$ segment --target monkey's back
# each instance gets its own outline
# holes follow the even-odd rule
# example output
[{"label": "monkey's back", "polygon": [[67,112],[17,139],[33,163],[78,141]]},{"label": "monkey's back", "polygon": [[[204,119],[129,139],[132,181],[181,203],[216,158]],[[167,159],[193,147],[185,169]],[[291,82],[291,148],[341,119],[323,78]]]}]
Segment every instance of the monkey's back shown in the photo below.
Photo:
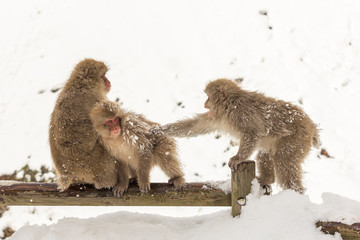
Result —
[{"label": "monkey's back", "polygon": [[[285,136],[293,134],[300,134],[312,136],[312,135],[317,134],[317,129],[316,125],[304,111],[304,110],[297,106],[285,101],[266,96],[263,93],[246,91],[241,89],[238,94],[229,97],[233,99],[229,101],[231,106],[237,106],[235,107],[228,107],[229,117],[233,121],[238,121],[237,125],[241,128],[247,128],[251,131],[256,132],[263,136]],[[239,129],[243,131],[245,129]]]},{"label": "monkey's back", "polygon": [[69,87],[65,87],[59,95],[54,110],[51,115],[49,134],[50,148],[55,164],[60,165],[65,161],[69,162],[72,161],[85,161],[90,157],[89,155],[93,150],[97,141],[97,136],[93,128],[89,115],[90,109],[98,100],[94,94],[90,94],[85,91]]},{"label": "monkey's back", "polygon": [[152,141],[153,135],[149,131],[151,127],[156,125],[156,123],[150,121],[140,114],[135,113],[130,111],[126,111],[122,120],[125,130],[122,134],[123,139],[130,145],[134,145],[138,149],[152,149],[153,145]]}]

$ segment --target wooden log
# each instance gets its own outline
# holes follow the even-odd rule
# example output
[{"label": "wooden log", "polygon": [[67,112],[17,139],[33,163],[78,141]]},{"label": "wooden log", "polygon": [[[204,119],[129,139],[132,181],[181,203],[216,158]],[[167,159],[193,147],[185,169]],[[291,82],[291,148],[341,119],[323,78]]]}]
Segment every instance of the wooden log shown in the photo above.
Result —
[{"label": "wooden log", "polygon": [[252,181],[255,177],[255,163],[256,162],[248,160],[250,161],[245,161],[241,162],[238,166],[238,170],[234,172],[232,172],[231,177],[231,189],[232,195],[231,193],[232,216],[234,217],[240,215],[241,211],[241,207],[245,205],[246,203],[246,196],[250,193],[251,189],[251,183]]},{"label": "wooden log", "polygon": [[128,191],[123,198],[115,197],[110,189],[103,189],[97,190],[91,185],[74,185],[65,191],[59,193],[56,183],[16,183],[9,185],[0,185],[0,206],[30,205],[33,206],[231,206],[231,196],[226,194],[222,191],[214,188],[208,184],[204,183],[187,183],[181,191],[176,191],[173,186],[167,183],[151,183],[151,190],[146,194],[141,194],[136,184],[131,184]]},{"label": "wooden log", "polygon": [[356,223],[351,225],[344,224],[339,222],[324,222],[320,221],[316,223],[316,227],[321,227],[321,231],[327,234],[332,234],[333,236],[336,232],[340,233],[341,236],[343,240],[360,240],[360,223]]}]

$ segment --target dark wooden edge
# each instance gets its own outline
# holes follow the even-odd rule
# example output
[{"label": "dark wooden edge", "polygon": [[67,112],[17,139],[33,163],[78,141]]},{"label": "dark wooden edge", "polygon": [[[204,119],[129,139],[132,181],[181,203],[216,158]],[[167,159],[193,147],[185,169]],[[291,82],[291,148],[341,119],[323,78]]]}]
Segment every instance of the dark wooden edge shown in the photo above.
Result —
[{"label": "dark wooden edge", "polygon": [[[7,185],[1,185],[0,181],[0,194],[4,192],[10,193],[11,192],[25,191],[46,192],[60,192],[57,188],[59,186],[55,183],[51,183],[29,182],[18,182]],[[81,191],[85,191],[110,192],[112,189],[95,189],[94,185],[88,184],[73,184],[66,190],[63,192]],[[186,183],[182,190],[193,191],[197,191],[203,189],[209,188],[213,190],[219,190],[206,183],[194,182],[196,183]],[[174,190],[174,185],[167,183],[151,183],[151,187],[152,191],[165,191]],[[136,183],[130,183],[129,186],[129,191],[134,192],[140,192]]]},{"label": "dark wooden edge", "polygon": [[137,184],[130,184],[129,188],[122,198],[115,197],[110,189],[95,189],[92,185],[84,184],[77,184],[62,192],[58,191],[56,183],[15,183],[7,185],[0,185],[0,206],[28,205],[41,206],[68,206],[72,205],[79,206],[147,206],[231,206],[231,196],[226,194],[221,190],[217,189],[206,183],[186,183],[184,187],[180,190],[175,190],[173,185],[166,183],[151,183],[151,190],[146,194],[141,194]]}]

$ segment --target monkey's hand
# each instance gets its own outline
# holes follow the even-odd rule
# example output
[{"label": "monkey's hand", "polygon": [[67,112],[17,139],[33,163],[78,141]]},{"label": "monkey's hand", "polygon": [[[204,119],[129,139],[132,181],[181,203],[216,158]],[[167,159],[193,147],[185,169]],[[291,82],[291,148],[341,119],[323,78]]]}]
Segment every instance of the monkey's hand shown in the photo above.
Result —
[{"label": "monkey's hand", "polygon": [[147,194],[150,189],[150,182],[146,183],[147,182],[141,183],[138,182],[139,187],[142,194]]},{"label": "monkey's hand", "polygon": [[114,196],[121,197],[123,197],[124,193],[128,190],[128,187],[123,184],[118,184],[114,186],[112,190],[114,194]]},{"label": "monkey's hand", "polygon": [[242,161],[240,157],[241,156],[236,155],[232,157],[231,158],[228,164],[228,165],[234,173],[235,170],[236,172],[238,168],[238,164]]},{"label": "monkey's hand", "polygon": [[150,131],[150,132],[155,135],[164,135],[163,128],[161,126],[157,125],[156,125],[148,130]]},{"label": "monkey's hand", "polygon": [[182,188],[185,184],[185,179],[182,177],[174,177],[170,179],[169,179],[168,183],[171,184],[173,184],[176,190],[181,190]]}]

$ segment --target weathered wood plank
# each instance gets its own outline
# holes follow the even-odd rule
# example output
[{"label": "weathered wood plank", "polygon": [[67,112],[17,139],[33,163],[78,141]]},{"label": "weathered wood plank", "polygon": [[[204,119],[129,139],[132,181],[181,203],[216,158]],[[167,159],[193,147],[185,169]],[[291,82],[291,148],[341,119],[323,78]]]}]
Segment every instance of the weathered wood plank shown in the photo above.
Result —
[{"label": "weathered wood plank", "polygon": [[246,196],[250,193],[251,189],[251,183],[252,181],[255,177],[255,163],[256,162],[248,160],[250,161],[245,161],[241,162],[238,166],[238,170],[234,172],[232,172],[231,177],[231,188],[232,216],[234,217],[240,215],[241,211],[241,207],[246,204]]},{"label": "weathered wood plank", "polygon": [[110,189],[103,189],[97,190],[91,185],[76,185],[72,186],[67,190],[63,192],[58,192],[56,183],[17,183],[6,186],[0,186],[0,206],[28,205],[35,206],[127,206],[231,206],[231,195],[226,195],[223,191],[213,188],[209,185],[204,183],[187,183],[185,187],[180,191],[176,191],[172,185],[165,183],[151,183],[151,191],[147,194],[141,194],[136,184],[131,184],[128,191],[123,198],[115,197]]},{"label": "weathered wood plank", "polygon": [[332,234],[333,236],[336,232],[340,233],[343,240],[360,240],[360,223],[356,223],[351,225],[347,225],[339,222],[322,222],[320,221],[316,223],[316,227],[321,227],[321,231],[327,234]]}]

